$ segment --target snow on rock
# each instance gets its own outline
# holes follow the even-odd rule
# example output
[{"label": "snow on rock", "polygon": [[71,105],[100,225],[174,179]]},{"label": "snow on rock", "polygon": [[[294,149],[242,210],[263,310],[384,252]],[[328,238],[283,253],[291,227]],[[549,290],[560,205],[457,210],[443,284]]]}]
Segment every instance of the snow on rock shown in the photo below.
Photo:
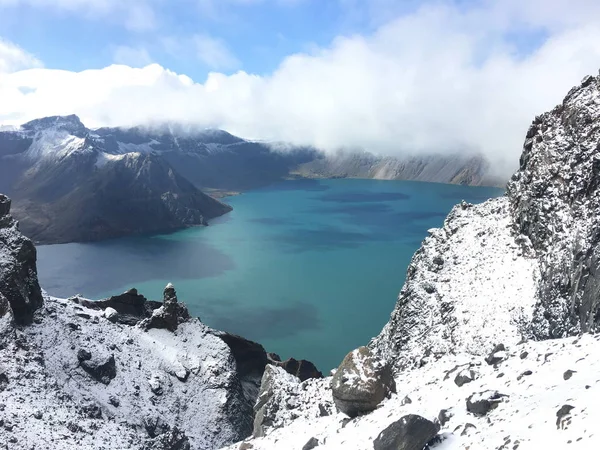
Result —
[{"label": "snow on rock", "polygon": [[600,143],[600,77],[587,77],[568,93],[562,104],[535,119],[526,136],[520,168],[507,186],[511,202],[511,213],[515,220],[515,231],[528,237],[539,260],[542,277],[536,293],[538,300],[530,333],[539,338],[560,337],[600,329],[600,317],[598,310],[600,303],[600,234],[598,230],[598,218],[600,214],[600,155],[597,150]]},{"label": "snow on rock", "polygon": [[[374,412],[351,419],[341,413],[325,416],[299,414],[297,419],[288,422],[286,427],[274,429],[264,437],[247,440],[253,450],[301,449],[312,437],[319,442],[319,449],[365,450],[373,448],[373,443],[380,433],[392,423],[409,414],[416,414],[434,422],[442,422],[440,433],[430,446],[431,450],[481,450],[512,449],[527,450],[572,448],[589,450],[600,448],[600,434],[596,425],[600,412],[600,385],[597,380],[600,369],[600,335],[587,334],[580,337],[535,342],[530,340],[507,348],[508,358],[496,367],[486,364],[483,357],[468,354],[444,355],[434,363],[399,373],[396,378],[398,393],[386,400]],[[484,415],[476,415],[468,411],[467,399],[473,395],[489,399],[491,393],[499,393],[496,406]],[[466,365],[478,367],[479,377],[471,382],[460,387],[454,383],[453,376],[459,368]],[[306,388],[304,401],[314,395],[313,402],[329,398],[327,394],[317,392],[312,385]],[[568,370],[573,371],[572,378],[565,380],[563,374]],[[232,450],[242,448],[238,443],[227,448]],[[411,399],[410,404],[402,401],[407,397]],[[327,380],[317,382],[326,385]],[[282,398],[280,405],[288,399]]]},{"label": "snow on rock", "polygon": [[[46,297],[44,305],[36,314],[34,324],[13,331],[14,339],[5,339],[0,355],[0,370],[9,380],[0,395],[0,442],[17,442],[20,448],[42,447],[55,449],[90,448],[123,449],[140,449],[157,439],[168,439],[164,434],[183,433],[193,449],[214,449],[243,438],[250,432],[252,419],[237,376],[235,362],[227,344],[197,319],[191,319],[178,325],[176,333],[163,329],[144,330],[138,327],[113,323],[103,317],[103,311],[88,309],[73,301]],[[147,424],[156,421],[162,423],[160,433],[149,432]],[[40,418],[31,418],[34,411]]]},{"label": "snow on rock", "polygon": [[390,319],[381,333],[370,345],[373,349],[392,361],[397,369],[419,366],[448,353],[467,352],[478,355],[487,354],[496,343],[515,344],[521,340],[527,324],[531,321],[539,272],[537,260],[525,253],[512,232],[513,222],[510,217],[508,199],[503,197],[476,206],[465,203],[456,206],[446,219],[443,228],[433,229],[413,258],[407,271],[406,281]]},{"label": "snow on rock", "polygon": [[382,400],[391,393],[396,391],[391,365],[375,356],[368,347],[361,347],[352,351],[346,356],[333,376],[331,382],[332,393],[335,404],[339,410],[351,417],[374,410]]}]

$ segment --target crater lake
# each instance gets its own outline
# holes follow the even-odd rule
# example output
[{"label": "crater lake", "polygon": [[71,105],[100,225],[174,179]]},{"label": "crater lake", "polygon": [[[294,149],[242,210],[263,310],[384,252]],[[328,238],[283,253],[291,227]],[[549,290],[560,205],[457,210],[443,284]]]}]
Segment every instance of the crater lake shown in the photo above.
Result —
[{"label": "crater lake", "polygon": [[136,236],[91,243],[73,243],[38,247],[38,269],[41,285],[50,295],[65,297],[80,294],[87,298],[101,299],[134,287],[150,300],[161,300],[163,287],[169,282],[175,285],[180,300],[207,325],[260,342],[268,352],[275,352],[284,358],[310,359],[324,373],[337,366],[348,351],[367,343],[387,322],[403,283],[408,263],[431,227],[440,227],[453,206],[462,200],[478,203],[503,194],[502,189],[417,182],[349,179],[307,180],[286,181],[223,199],[235,209],[230,213],[212,221],[208,227],[196,227],[164,235]]}]

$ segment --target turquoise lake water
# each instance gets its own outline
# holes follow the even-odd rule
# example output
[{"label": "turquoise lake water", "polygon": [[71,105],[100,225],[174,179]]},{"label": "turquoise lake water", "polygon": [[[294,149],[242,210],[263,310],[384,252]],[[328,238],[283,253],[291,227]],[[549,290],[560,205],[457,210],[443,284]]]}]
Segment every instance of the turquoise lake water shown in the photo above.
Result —
[{"label": "turquoise lake water", "polygon": [[405,272],[412,256],[430,228],[440,226],[453,205],[463,200],[475,203],[503,194],[501,189],[459,186],[418,182],[338,179],[287,181],[224,199],[235,208],[232,212],[211,222],[211,226],[189,229],[167,235],[139,236],[98,242],[43,246],[38,247],[38,269],[42,286],[52,295],[64,297],[79,293],[89,298],[102,298],[135,287],[149,299],[161,299],[164,286],[170,281],[175,285],[180,301],[186,302],[192,313],[210,326],[235,333],[262,343],[266,349],[282,356],[309,359],[325,372],[338,365],[345,354],[377,334],[388,319],[404,281]]}]

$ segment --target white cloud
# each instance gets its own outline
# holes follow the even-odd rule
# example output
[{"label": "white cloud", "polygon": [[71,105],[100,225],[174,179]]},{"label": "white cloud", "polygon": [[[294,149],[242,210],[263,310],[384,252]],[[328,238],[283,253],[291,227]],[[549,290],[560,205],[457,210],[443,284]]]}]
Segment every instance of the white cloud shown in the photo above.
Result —
[{"label": "white cloud", "polygon": [[[487,155],[497,167],[507,161],[513,166],[517,163],[526,129],[534,116],[553,107],[585,74],[597,72],[600,65],[600,24],[595,19],[600,9],[595,2],[583,0],[527,0],[491,2],[466,10],[444,5],[431,5],[387,23],[370,36],[338,37],[329,47],[287,57],[270,76],[259,76],[240,72],[230,75],[211,73],[204,83],[195,83],[189,78],[154,65],[139,69],[117,66],[77,73],[44,69],[27,70],[0,77],[0,121],[15,123],[50,114],[79,114],[87,125],[129,125],[165,120],[178,120],[200,125],[221,127],[244,137],[314,145],[333,150],[342,147],[365,148],[378,153],[480,151]],[[548,37],[534,49],[525,54],[519,51],[508,37],[525,28]],[[215,55],[213,65],[224,65]]]},{"label": "white cloud", "polygon": [[34,56],[25,51],[16,45],[0,38],[0,74],[35,67],[41,67],[42,63]]},{"label": "white cloud", "polygon": [[142,67],[150,64],[153,62],[152,58],[146,48],[140,47],[133,47],[123,45],[115,47],[113,54],[113,61],[118,64],[128,65],[134,67]]}]

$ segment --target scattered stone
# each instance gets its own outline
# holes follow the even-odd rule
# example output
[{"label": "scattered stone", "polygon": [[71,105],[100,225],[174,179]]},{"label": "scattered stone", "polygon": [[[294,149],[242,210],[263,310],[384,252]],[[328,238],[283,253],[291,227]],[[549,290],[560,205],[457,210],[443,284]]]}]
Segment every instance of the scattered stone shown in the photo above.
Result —
[{"label": "scattered stone", "polygon": [[404,406],[408,404],[412,404],[412,401],[409,396],[405,396],[402,400],[401,402],[401,406]]},{"label": "scattered stone", "polygon": [[34,418],[39,420],[42,419],[43,415],[43,414],[40,410],[36,410],[33,412],[33,416]]},{"label": "scattered stone", "polygon": [[377,358],[368,347],[360,347],[348,354],[343,360],[331,381],[332,395],[337,408],[342,412],[351,417],[374,410],[387,396],[396,391],[391,365]]},{"label": "scattered stone", "polygon": [[302,448],[302,450],[311,450],[319,446],[319,442],[316,438],[312,437],[311,437]]},{"label": "scattered stone", "polygon": [[522,353],[521,351],[520,358],[520,359],[524,359],[527,358],[528,354],[528,352],[527,351],[523,351]]},{"label": "scattered stone", "polygon": [[254,447],[251,443],[247,442],[242,442],[239,447],[238,449],[241,450],[249,450],[254,448]]},{"label": "scattered stone", "polygon": [[115,309],[111,307],[106,307],[103,313],[103,317],[105,318],[109,321],[113,323],[117,322],[119,317],[119,313]]},{"label": "scattered stone", "polygon": [[121,406],[120,405],[120,400],[116,397],[111,395],[109,398],[109,402],[112,406],[117,407]]},{"label": "scattered stone", "polygon": [[494,365],[498,364],[506,359],[508,355],[507,355],[505,347],[503,344],[497,344],[494,348],[490,354],[484,359],[488,365]]},{"label": "scattered stone", "polygon": [[530,370],[526,370],[517,377],[517,380],[521,380],[524,376],[528,376],[532,375],[533,372]]},{"label": "scattered stone", "polygon": [[570,370],[568,370],[564,372],[563,377],[564,380],[569,380],[576,371]]},{"label": "scattered stone", "polygon": [[438,420],[441,426],[443,427],[454,415],[449,409],[441,409],[438,415]]},{"label": "scattered stone", "polygon": [[382,431],[374,441],[374,450],[421,450],[436,436],[440,429],[439,425],[420,416],[411,414],[403,417],[399,420],[390,424],[387,428]]},{"label": "scattered stone", "polygon": [[456,376],[454,380],[455,384],[459,387],[461,387],[465,384],[469,383],[477,378],[477,374],[474,370],[470,369],[463,369],[463,370],[459,372]]},{"label": "scattered stone", "polygon": [[571,411],[576,407],[566,404],[558,410],[556,414],[557,418],[556,423],[557,429],[566,429],[570,421],[571,415]]},{"label": "scattered stone", "polygon": [[502,398],[507,396],[494,391],[489,390],[479,393],[475,393],[468,397],[467,402],[467,410],[476,415],[482,416],[487,414],[491,410],[497,407],[497,406],[502,400]]},{"label": "scattered stone", "polygon": [[[100,356],[93,358],[90,354],[90,359],[79,360],[80,365],[86,373],[87,372],[95,380],[104,384],[108,385],[112,379],[116,378],[116,367],[114,355]],[[87,354],[82,353],[81,356],[87,356]],[[78,358],[80,356],[78,352]]]},{"label": "scattered stone", "polygon": [[462,431],[460,435],[463,436],[467,436],[470,434],[471,430],[475,430],[476,428],[476,426],[470,423],[466,423],[464,426]]}]

